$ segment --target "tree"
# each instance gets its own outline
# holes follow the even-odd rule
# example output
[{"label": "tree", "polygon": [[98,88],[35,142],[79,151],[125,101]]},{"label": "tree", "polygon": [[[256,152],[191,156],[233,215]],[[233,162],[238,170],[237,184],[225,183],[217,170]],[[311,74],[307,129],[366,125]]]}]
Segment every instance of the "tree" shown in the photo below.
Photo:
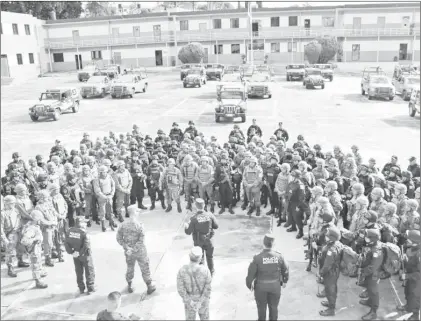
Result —
[{"label": "tree", "polygon": [[194,42],[193,42],[184,46],[179,50],[178,55],[178,59],[183,63],[200,63],[205,55],[205,51],[203,47],[200,43]]},{"label": "tree", "polygon": [[106,16],[110,16],[116,14],[116,12],[114,8],[110,8],[108,2],[103,2],[91,1],[86,4],[85,11],[89,12],[89,16],[93,17]]},{"label": "tree", "polygon": [[311,42],[307,44],[304,48],[304,53],[306,58],[310,64],[313,64],[318,63],[320,55],[322,51],[322,45],[316,40],[312,40]]},{"label": "tree", "polygon": [[44,20],[48,20],[51,11],[55,11],[57,19],[72,19],[79,18],[83,11],[82,6],[82,2],[78,1],[64,1],[60,2],[46,1],[3,1],[0,3],[1,7],[1,11],[5,11],[28,14],[32,14],[36,18]]},{"label": "tree", "polygon": [[321,44],[322,48],[318,61],[318,63],[327,63],[334,58],[336,54],[340,51],[340,47],[335,37],[327,36],[323,37],[320,37],[315,39],[317,42]]}]

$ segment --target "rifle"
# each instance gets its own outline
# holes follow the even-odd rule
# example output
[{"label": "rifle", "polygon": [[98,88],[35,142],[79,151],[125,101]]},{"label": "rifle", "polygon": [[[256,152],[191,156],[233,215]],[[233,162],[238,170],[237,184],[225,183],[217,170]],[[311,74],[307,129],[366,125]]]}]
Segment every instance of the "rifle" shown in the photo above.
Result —
[{"label": "rifle", "polygon": [[400,257],[401,265],[400,274],[400,278],[402,281],[402,286],[405,287],[406,285],[407,280],[406,279],[406,274],[404,262],[404,254],[403,245],[401,245],[401,259]]},{"label": "rifle", "polygon": [[357,265],[357,278],[356,285],[363,286],[365,279],[362,274],[362,264],[364,260],[364,252],[362,252],[359,256],[357,262],[356,267]]}]

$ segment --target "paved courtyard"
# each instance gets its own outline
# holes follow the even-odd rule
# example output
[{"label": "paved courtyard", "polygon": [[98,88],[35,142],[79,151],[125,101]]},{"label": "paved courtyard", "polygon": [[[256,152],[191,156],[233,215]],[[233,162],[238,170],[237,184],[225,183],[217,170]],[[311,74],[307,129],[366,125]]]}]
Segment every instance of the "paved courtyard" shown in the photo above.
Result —
[{"label": "paved courtyard", "polygon": [[[26,319],[75,320],[94,319],[97,312],[105,307],[107,293],[116,290],[123,291],[123,311],[136,313],[146,320],[183,319],[183,306],[176,290],[176,273],[181,265],[188,262],[188,251],[192,244],[190,236],[185,236],[182,226],[192,213],[164,213],[160,208],[152,212],[145,211],[143,215],[147,234],[146,239],[152,270],[159,289],[152,296],[145,296],[146,289],[141,279],[140,270],[135,271],[136,293],[128,294],[125,285],[125,263],[123,251],[115,241],[115,232],[101,233],[97,225],[91,228],[93,253],[98,291],[92,296],[78,295],[71,256],[66,256],[66,261],[48,269],[46,281],[50,286],[45,290],[35,290],[29,269],[19,269],[18,279],[8,278],[6,268],[2,265],[1,283],[2,319]],[[215,102],[215,82],[211,81],[201,88],[183,88],[176,72],[150,75],[148,92],[138,94],[132,99],[115,100],[110,98],[82,100],[79,113],[62,116],[58,122],[50,121],[31,122],[27,109],[36,102],[41,91],[56,86],[80,86],[74,74],[41,78],[22,84],[2,87],[1,102],[1,168],[3,172],[14,151],[19,151],[25,159],[40,153],[47,156],[56,138],[60,138],[68,150],[77,148],[83,132],[88,131],[93,138],[107,135],[110,130],[116,133],[131,131],[132,125],[138,123],[143,133],[155,135],[159,127],[168,132],[173,121],[177,121],[183,129],[191,119],[195,121],[197,128],[207,136],[215,135],[220,142],[226,141],[233,123],[215,123],[213,109]],[[340,145],[346,153],[353,144],[357,144],[365,160],[374,156],[381,165],[389,161],[391,155],[398,155],[402,164],[406,165],[410,156],[420,154],[420,117],[409,118],[407,104],[398,96],[392,101],[371,101],[360,95],[360,78],[338,76],[322,90],[306,90],[300,82],[286,82],[284,76],[279,76],[272,85],[272,100],[248,99],[247,123],[239,125],[245,132],[255,117],[263,132],[265,141],[272,134],[278,121],[283,121],[293,143],[298,134],[302,134],[310,144],[320,143],[324,150],[332,150],[333,145]],[[216,274],[214,278],[211,302],[211,319],[254,320],[257,314],[253,296],[244,285],[247,268],[253,255],[260,251],[263,235],[269,230],[271,223],[267,216],[248,218],[238,207],[235,215],[224,214],[218,217],[220,226],[215,238],[215,256]],[[322,319],[317,312],[321,309],[320,300],[315,296],[318,286],[313,273],[305,272],[303,242],[281,228],[275,228],[277,247],[290,263],[290,281],[283,291],[280,306],[280,319]],[[355,285],[355,279],[340,277],[337,316],[326,319],[358,320],[368,309],[358,304],[360,288]],[[396,319],[395,309],[396,299],[389,280],[383,280],[380,285],[382,294],[379,319]],[[400,298],[404,300],[403,289],[398,281],[394,279]]]}]

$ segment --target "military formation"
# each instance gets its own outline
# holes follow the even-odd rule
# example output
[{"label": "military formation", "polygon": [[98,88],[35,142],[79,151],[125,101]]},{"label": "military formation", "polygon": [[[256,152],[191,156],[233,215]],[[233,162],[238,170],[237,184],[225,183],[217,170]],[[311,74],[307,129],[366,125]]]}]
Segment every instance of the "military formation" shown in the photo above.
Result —
[{"label": "military formation", "polygon": [[[358,283],[365,288],[360,303],[371,308],[363,320],[375,319],[379,305],[378,282],[398,272],[405,283],[406,305],[399,308],[413,313],[411,318],[419,318],[419,290],[420,167],[412,156],[406,170],[395,155],[381,170],[373,157],[365,161],[357,145],[351,146],[349,152],[336,145],[332,151],[326,151],[317,143],[312,149],[301,134],[292,145],[288,133],[280,122],[267,142],[262,141],[262,131],[255,120],[245,133],[235,124],[226,142],[220,143],[216,137],[206,137],[196,129],[192,120],[183,131],[175,122],[168,134],[158,129],[157,136],[143,135],[136,124],[129,133],[117,135],[111,131],[108,136],[94,140],[85,132],[78,148],[69,152],[57,139],[48,156],[38,155],[25,161],[16,151],[1,181],[1,239],[9,276],[17,277],[15,267],[31,267],[38,289],[48,286],[41,280],[46,274],[42,261],[43,253],[46,267],[54,267],[55,261],[64,262],[64,251],[73,256],[79,291],[95,292],[95,276],[89,238],[89,228],[94,224],[100,225],[103,232],[117,229],[116,240],[123,247],[127,264],[126,278],[129,292],[133,292],[134,265],[137,261],[149,294],[156,290],[151,278],[148,257],[144,241],[144,228],[139,217],[139,210],[147,210],[144,201],[147,192],[152,212],[158,205],[168,213],[194,210],[195,214],[185,226],[185,232],[192,235],[194,248],[190,254],[191,264],[181,269],[177,279],[179,293],[186,307],[186,315],[197,314],[203,319],[209,318],[210,279],[214,273],[212,236],[218,227],[215,215],[233,214],[241,208],[248,215],[262,216],[262,208],[269,207],[265,214],[271,216],[289,232],[297,232],[296,239],[305,237],[306,257],[310,260],[306,269],[319,268],[317,280],[325,289],[316,295],[328,298],[321,303],[328,308],[319,313],[324,316],[334,315],[339,273],[358,278]],[[264,251],[253,259],[246,282],[249,288],[254,289],[260,318],[265,319],[267,304],[272,318],[278,318],[274,307],[279,301],[280,289],[288,280],[288,267],[282,256],[272,250],[273,237],[269,235],[264,240]],[[267,280],[259,280],[260,269],[268,269]],[[192,286],[190,276],[197,274],[198,281]],[[396,256],[401,265],[394,268]],[[208,268],[201,269],[205,260]],[[274,278],[269,277],[270,273],[278,275]],[[275,280],[276,285],[266,285]]]}]

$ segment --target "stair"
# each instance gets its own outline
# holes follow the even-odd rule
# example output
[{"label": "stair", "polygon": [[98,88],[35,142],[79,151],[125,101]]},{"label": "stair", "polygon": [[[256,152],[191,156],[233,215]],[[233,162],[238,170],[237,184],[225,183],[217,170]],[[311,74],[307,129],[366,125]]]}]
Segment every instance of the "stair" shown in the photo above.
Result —
[{"label": "stair", "polygon": [[7,77],[1,77],[1,86],[9,85],[13,82],[13,78]]}]

